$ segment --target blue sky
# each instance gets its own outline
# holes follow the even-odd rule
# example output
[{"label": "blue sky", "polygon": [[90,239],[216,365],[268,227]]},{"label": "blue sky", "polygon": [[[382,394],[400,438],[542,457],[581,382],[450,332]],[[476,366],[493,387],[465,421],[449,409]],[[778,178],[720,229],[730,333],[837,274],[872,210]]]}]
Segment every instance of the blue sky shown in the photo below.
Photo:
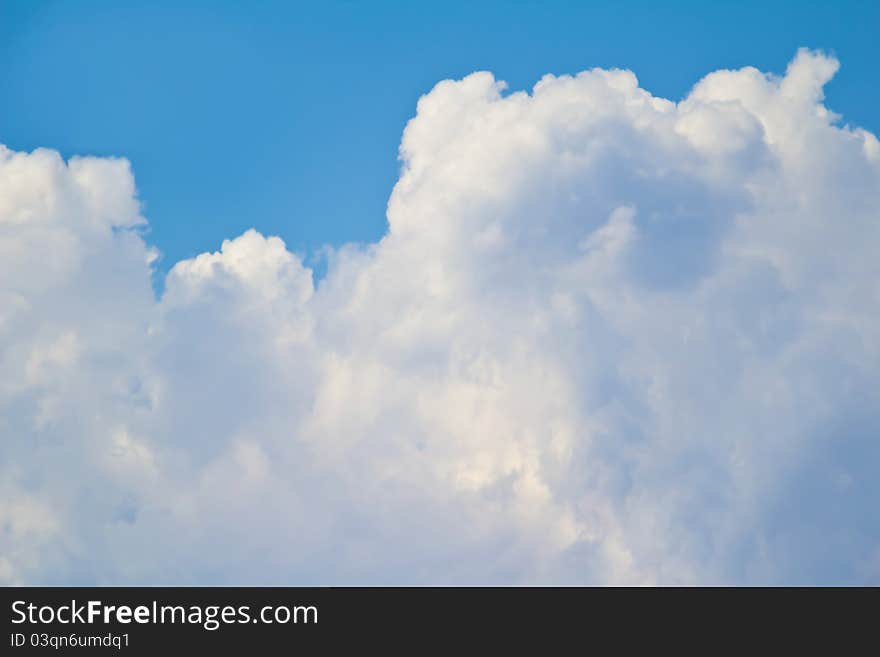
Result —
[{"label": "blue sky", "polygon": [[515,89],[528,89],[545,73],[574,73],[593,66],[631,68],[650,92],[677,100],[707,71],[748,65],[780,73],[799,46],[824,49],[838,56],[843,68],[827,87],[828,105],[851,122],[876,131],[880,124],[880,85],[876,84],[880,47],[876,36],[880,7],[877,2],[615,2],[230,2],[81,0],[77,2],[3,0],[0,13],[0,139],[19,151],[47,145],[64,154],[120,155],[130,158],[151,228],[149,240],[163,251],[162,271],[183,258],[218,247],[222,239],[252,227],[281,236],[291,248],[308,256],[323,244],[376,240],[385,230],[385,206],[399,170],[397,150],[404,124],[414,114],[416,100],[439,80],[488,69]]}]

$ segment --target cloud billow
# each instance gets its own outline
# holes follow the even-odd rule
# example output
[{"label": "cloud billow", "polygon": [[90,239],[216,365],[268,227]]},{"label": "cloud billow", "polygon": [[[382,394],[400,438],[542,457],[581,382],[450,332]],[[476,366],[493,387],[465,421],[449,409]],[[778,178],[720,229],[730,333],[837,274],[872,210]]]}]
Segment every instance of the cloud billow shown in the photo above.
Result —
[{"label": "cloud billow", "polygon": [[848,126],[822,105],[824,85],[838,69],[836,59],[802,49],[779,78],[751,68],[710,73],[678,104],[649,94],[630,71],[593,69],[574,76],[544,76],[530,93],[510,92],[488,72],[441,82],[420,100],[401,142],[402,172],[388,203],[388,232],[378,243],[334,248],[322,282],[279,239],[251,231],[172,268],[158,300],[150,286],[155,252],[144,240],[133,178],[125,159],[62,158],[50,149],[23,154],[0,147],[0,537],[0,582],[33,584],[634,583],[877,583],[880,579],[880,520],[874,510],[880,489],[880,258],[880,144],[872,133]]}]

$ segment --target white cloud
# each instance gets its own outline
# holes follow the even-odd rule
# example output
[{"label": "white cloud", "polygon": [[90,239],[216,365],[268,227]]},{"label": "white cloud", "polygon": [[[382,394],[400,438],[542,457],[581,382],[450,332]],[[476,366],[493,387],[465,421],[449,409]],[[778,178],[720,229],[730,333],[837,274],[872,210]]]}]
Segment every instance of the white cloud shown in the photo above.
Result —
[{"label": "white cloud", "polygon": [[65,163],[53,150],[19,154],[0,147],[0,522],[0,580],[32,583],[692,583],[865,582],[877,577],[880,523],[874,512],[880,451],[880,150],[873,134],[844,126],[822,104],[822,87],[838,69],[835,59],[801,50],[782,78],[747,69],[710,73],[677,105],[640,89],[632,72],[595,70],[541,80],[531,93],[509,93],[488,72],[440,83],[420,101],[400,144],[404,168],[388,204],[389,232],[379,243],[333,251],[326,277],[315,290],[311,271],[277,239],[251,231],[170,270],[161,300],[150,288],[152,252],[137,231],[142,222],[127,162],[86,157]]}]

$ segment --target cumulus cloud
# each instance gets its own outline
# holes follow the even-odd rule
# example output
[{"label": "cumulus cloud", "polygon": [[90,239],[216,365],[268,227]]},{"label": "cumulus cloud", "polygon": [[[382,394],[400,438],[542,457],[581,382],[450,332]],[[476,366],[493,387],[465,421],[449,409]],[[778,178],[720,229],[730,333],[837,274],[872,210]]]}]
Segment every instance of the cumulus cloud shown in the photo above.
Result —
[{"label": "cumulus cloud", "polygon": [[401,142],[402,172],[388,202],[388,233],[377,243],[336,248],[321,282],[281,240],[252,230],[171,269],[159,299],[150,286],[155,251],[145,242],[132,173],[126,160],[61,157],[49,149],[22,154],[0,147],[0,581],[8,583],[859,583],[880,581],[880,480],[880,146],[872,133],[849,126],[823,106],[823,86],[839,67],[832,57],[802,49],[781,77],[748,68],[710,73],[679,103],[650,95],[630,71],[598,69],[540,80],[531,92],[510,92],[488,72],[441,82],[420,100]]}]

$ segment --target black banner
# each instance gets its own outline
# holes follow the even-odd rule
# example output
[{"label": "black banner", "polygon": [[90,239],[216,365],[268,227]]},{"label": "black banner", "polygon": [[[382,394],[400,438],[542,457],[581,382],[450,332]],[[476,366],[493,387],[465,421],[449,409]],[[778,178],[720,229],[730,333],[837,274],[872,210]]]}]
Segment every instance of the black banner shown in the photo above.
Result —
[{"label": "black banner", "polygon": [[702,647],[713,650],[731,646],[758,651],[773,644],[783,648],[804,642],[839,652],[844,645],[867,639],[873,645],[877,589],[628,589],[552,588],[2,588],[4,631],[2,654],[152,654],[220,650],[251,654],[256,650],[378,650],[415,654],[436,649],[467,654],[477,647],[493,649],[531,647],[540,654],[599,651],[602,645],[613,649]]}]

